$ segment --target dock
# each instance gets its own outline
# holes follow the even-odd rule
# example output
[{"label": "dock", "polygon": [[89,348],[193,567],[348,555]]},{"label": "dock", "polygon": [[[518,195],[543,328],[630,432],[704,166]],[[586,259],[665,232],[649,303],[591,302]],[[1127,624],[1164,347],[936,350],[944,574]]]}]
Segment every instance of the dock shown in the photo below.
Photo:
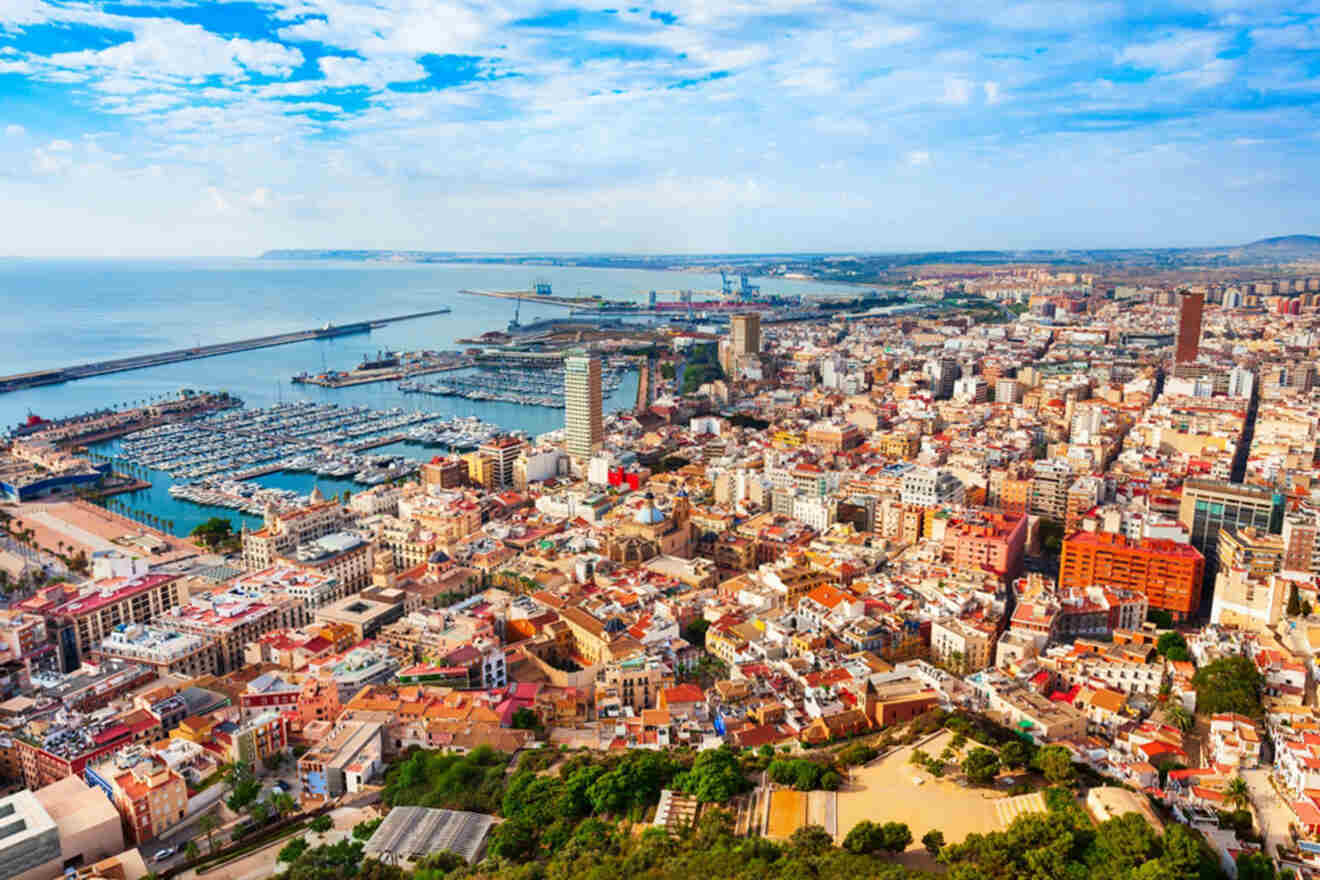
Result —
[{"label": "dock", "polygon": [[603,302],[589,297],[559,297],[552,295],[543,295],[525,291],[492,291],[465,289],[460,289],[460,294],[529,302],[562,307],[573,309],[593,306]]},{"label": "dock", "polygon": [[203,346],[179,349],[153,354],[135,356],[0,377],[0,393],[65,382],[112,373],[128,371],[252,350],[361,333],[368,333],[374,328],[397,322],[450,313],[450,307],[339,325],[327,324],[322,327]]},{"label": "dock", "polygon": [[442,362],[403,365],[396,367],[372,370],[353,370],[345,372],[331,372],[313,375],[300,375],[293,378],[293,383],[315,385],[327,388],[340,388],[405,379],[416,376],[466,369],[476,364],[474,359],[465,357],[458,359],[448,359]]}]

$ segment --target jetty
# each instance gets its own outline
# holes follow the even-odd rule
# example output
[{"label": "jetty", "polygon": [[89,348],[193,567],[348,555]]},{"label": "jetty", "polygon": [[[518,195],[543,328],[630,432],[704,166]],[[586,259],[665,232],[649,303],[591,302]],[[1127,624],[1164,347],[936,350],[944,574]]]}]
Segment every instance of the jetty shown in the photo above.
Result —
[{"label": "jetty", "polygon": [[65,382],[101,375],[147,368],[184,361],[206,358],[263,348],[369,332],[373,329],[392,323],[451,313],[451,308],[441,307],[436,309],[340,325],[326,324],[319,328],[162,352],[5,376],[0,376],[0,393]]}]

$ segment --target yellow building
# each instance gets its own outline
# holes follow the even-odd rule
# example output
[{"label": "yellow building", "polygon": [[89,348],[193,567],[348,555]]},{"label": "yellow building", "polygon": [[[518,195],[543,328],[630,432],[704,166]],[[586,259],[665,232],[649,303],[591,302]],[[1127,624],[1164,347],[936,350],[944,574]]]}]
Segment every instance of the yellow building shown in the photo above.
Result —
[{"label": "yellow building", "polygon": [[463,456],[463,460],[467,463],[469,480],[474,484],[488,491],[494,487],[496,472],[494,460],[475,450]]}]

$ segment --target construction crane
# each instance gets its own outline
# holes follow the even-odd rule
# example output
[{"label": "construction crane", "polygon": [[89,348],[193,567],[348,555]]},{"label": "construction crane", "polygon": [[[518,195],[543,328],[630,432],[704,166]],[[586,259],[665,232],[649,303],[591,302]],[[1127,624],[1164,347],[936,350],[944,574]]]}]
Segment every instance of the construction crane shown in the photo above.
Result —
[{"label": "construction crane", "polygon": [[[733,282],[726,272],[724,268],[720,268],[720,273],[722,285],[721,290],[723,298],[728,299],[732,297],[733,293]],[[744,277],[744,285],[745,283],[745,276]]]},{"label": "construction crane", "polygon": [[750,284],[748,274],[742,273],[740,276],[740,299],[747,300],[753,299],[760,293],[760,286]]}]

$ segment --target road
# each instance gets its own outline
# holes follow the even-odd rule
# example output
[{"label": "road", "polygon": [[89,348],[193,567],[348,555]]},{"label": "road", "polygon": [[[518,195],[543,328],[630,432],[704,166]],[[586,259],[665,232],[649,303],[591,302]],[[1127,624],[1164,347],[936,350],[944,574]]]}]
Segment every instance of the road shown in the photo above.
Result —
[{"label": "road", "polygon": [[1241,775],[1247,782],[1252,802],[1262,834],[1265,839],[1267,852],[1271,855],[1277,857],[1280,846],[1291,847],[1292,843],[1288,825],[1293,821],[1293,814],[1286,804],[1270,783],[1268,767],[1252,770],[1244,770]]}]

